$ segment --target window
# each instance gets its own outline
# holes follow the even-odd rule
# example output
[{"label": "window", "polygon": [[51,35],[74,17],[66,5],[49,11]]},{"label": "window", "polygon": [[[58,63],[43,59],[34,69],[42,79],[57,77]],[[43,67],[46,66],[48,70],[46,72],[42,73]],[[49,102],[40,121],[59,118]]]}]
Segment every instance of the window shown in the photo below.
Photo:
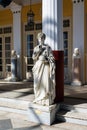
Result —
[{"label": "window", "polygon": [[37,23],[35,26],[36,31],[37,30],[41,30],[42,28],[42,23]]},{"label": "window", "polygon": [[25,31],[33,31],[34,29],[34,25],[28,26],[30,25],[25,25]]},{"label": "window", "polygon": [[70,27],[70,20],[68,19],[64,20],[63,21],[63,27]]},{"label": "window", "polygon": [[11,70],[11,37],[10,36],[6,36],[5,39],[5,62],[8,72],[12,71]]},{"label": "window", "polygon": [[32,67],[33,61],[32,57],[33,51],[33,43],[34,37],[33,39],[33,34],[28,34],[27,37],[27,69],[28,73],[31,67],[32,69],[31,65]]},{"label": "window", "polygon": [[0,71],[2,71],[2,37],[0,37]]},{"label": "window", "polygon": [[3,30],[4,34],[9,33],[13,32],[12,31],[12,28],[10,27],[7,27],[3,28]]},{"label": "window", "polygon": [[68,32],[66,30],[64,33],[63,31],[63,35],[64,45],[64,67],[68,67]]},{"label": "window", "polygon": [[71,81],[71,76],[72,62],[72,43],[71,40],[72,42],[71,37],[72,35],[71,34],[72,30],[71,32],[71,18],[64,18],[63,23],[63,38],[64,52],[64,83],[70,83]]}]

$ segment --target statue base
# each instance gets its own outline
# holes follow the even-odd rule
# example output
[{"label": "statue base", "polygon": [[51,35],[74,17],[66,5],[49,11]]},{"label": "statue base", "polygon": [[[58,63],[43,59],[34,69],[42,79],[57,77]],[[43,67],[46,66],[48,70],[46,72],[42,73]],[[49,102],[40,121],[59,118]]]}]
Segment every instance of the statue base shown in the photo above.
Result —
[{"label": "statue base", "polygon": [[12,78],[13,77],[8,77],[4,79],[6,80],[4,81],[13,82],[17,82],[18,80],[16,77]]},{"label": "statue base", "polygon": [[28,117],[29,121],[34,122],[41,124],[51,125],[55,120],[55,117],[56,113],[58,110],[60,106],[61,105],[56,104],[48,106],[43,106],[38,104],[32,103],[29,104],[28,114],[29,118]]},{"label": "statue base", "polygon": [[81,81],[74,81],[70,84],[73,86],[81,86],[82,85]]}]

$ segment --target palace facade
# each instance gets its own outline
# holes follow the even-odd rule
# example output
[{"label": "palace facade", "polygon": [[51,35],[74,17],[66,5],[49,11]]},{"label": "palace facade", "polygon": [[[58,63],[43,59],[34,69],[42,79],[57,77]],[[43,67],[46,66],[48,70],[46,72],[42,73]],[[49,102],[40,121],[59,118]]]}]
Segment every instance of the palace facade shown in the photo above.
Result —
[{"label": "palace facade", "polygon": [[[11,76],[11,51],[14,50],[16,51],[18,59],[18,77],[23,80],[24,79],[28,80],[31,79],[32,75],[32,71],[33,63],[32,57],[33,49],[37,43],[37,38],[36,40],[37,33],[43,31],[48,35],[51,37],[49,41],[49,36],[47,40],[51,43],[56,45],[52,45],[53,51],[61,50],[64,51],[64,82],[67,83],[71,83],[72,81],[72,57],[74,48],[79,48],[81,57],[81,78],[82,84],[86,84],[87,82],[87,30],[87,1],[85,0],[58,0],[61,2],[56,4],[57,0],[46,0],[48,1],[46,4],[45,0],[40,0],[36,2],[33,0],[32,3],[32,9],[35,15],[34,20],[35,25],[29,26],[27,24],[27,14],[29,10],[30,4],[29,6],[29,2],[22,2],[22,4],[13,2],[11,2],[11,4],[5,8],[4,8],[0,6],[0,79],[3,79],[7,77]],[[54,38],[57,34],[59,36],[57,37],[62,40],[60,41],[58,39],[58,46],[57,44],[52,42]],[[61,31],[63,35],[62,39],[60,37],[60,33]],[[45,21],[46,16],[47,14],[47,21]],[[56,24],[56,20],[58,21],[57,26]],[[45,22],[50,23],[46,25]],[[56,7],[59,8],[55,11]],[[56,31],[53,33],[54,29]],[[57,32],[57,33],[55,36],[55,32]],[[58,11],[59,13],[55,12]]]}]

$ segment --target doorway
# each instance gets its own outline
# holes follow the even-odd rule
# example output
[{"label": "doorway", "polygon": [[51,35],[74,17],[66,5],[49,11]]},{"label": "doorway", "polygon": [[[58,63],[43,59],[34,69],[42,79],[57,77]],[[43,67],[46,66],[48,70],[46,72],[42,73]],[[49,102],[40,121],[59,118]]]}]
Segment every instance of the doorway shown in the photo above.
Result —
[{"label": "doorway", "polygon": [[0,79],[5,78],[11,76],[11,57],[12,43],[12,39],[11,34],[3,34],[5,35],[0,35]]},{"label": "doorway", "polygon": [[32,71],[33,65],[34,63],[32,57],[34,47],[37,45],[37,34],[43,30],[41,30],[42,28],[42,23],[37,23],[33,26],[35,27],[31,26],[30,29],[28,25],[28,28],[26,24],[25,27],[25,33],[24,37],[25,35],[24,40],[25,44],[23,44],[23,55],[24,59],[23,66],[23,78],[30,81],[30,80],[34,80],[31,78],[33,78]]}]

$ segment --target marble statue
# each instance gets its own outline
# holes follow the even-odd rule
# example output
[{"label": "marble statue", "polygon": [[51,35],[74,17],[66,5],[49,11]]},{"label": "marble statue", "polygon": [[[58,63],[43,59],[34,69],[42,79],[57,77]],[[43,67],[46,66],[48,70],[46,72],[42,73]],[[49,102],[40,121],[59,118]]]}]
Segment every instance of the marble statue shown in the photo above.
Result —
[{"label": "marble statue", "polygon": [[[12,50],[11,53],[11,75],[5,78],[6,81],[13,81],[11,82],[16,81],[17,81],[17,55],[15,50]],[[8,72],[7,71],[7,73],[8,73]]]},{"label": "marble statue", "polygon": [[17,55],[15,50],[12,50],[11,53],[11,57],[13,58],[17,58]]},{"label": "marble statue", "polygon": [[72,62],[72,81],[71,85],[76,86],[76,85],[80,86],[82,84],[81,81],[81,58],[79,48],[75,48],[73,53]]},{"label": "marble statue", "polygon": [[32,57],[34,61],[34,65],[32,71],[33,71],[34,81],[34,90],[35,98],[34,103],[41,104],[39,105],[44,105],[48,106],[53,104],[54,103],[55,95],[55,62],[51,47],[48,45],[44,43],[46,36],[44,33],[38,33],[37,38],[39,44],[34,48],[33,55]]},{"label": "marble statue", "polygon": [[73,53],[73,57],[80,58],[79,48],[75,48]]}]

